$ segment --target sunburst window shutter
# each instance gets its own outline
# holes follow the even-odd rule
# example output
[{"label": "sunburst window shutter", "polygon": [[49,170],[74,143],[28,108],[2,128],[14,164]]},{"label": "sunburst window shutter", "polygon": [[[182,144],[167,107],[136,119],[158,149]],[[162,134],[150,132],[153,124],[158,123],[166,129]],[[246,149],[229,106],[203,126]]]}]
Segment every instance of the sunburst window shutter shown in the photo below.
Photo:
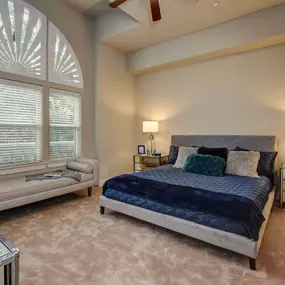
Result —
[{"label": "sunburst window shutter", "polygon": [[77,58],[71,46],[63,35],[59,30],[53,23],[49,22],[49,80],[56,83],[68,85],[80,88],[83,88],[83,81],[82,72]]},{"label": "sunburst window shutter", "polygon": [[0,0],[0,70],[3,71],[41,79],[46,79],[46,46],[47,40],[46,36],[47,32],[47,22],[46,17],[35,8],[21,0]]},{"label": "sunburst window shutter", "polygon": [[41,161],[42,155],[42,88],[34,85],[16,83],[11,81],[4,80],[0,80],[0,167],[12,165],[33,163]]}]

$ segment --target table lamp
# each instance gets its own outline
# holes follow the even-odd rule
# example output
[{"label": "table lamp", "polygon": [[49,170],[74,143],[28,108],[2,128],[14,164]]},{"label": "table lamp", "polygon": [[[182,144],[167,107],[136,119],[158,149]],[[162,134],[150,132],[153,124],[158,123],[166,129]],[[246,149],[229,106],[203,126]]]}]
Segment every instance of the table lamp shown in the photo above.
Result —
[{"label": "table lamp", "polygon": [[143,121],[143,133],[148,133],[149,135],[148,140],[147,155],[150,156],[154,155],[156,153],[156,149],[154,135],[152,134],[157,133],[158,133],[158,122],[156,121]]}]

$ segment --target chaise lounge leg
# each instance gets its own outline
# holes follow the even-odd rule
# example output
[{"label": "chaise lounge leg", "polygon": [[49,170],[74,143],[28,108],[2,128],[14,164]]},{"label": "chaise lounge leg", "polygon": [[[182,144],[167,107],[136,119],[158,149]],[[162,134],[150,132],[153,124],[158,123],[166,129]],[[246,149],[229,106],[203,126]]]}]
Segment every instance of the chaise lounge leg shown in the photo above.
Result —
[{"label": "chaise lounge leg", "polygon": [[92,187],[89,187],[88,190],[88,196],[91,197],[92,195]]},{"label": "chaise lounge leg", "polygon": [[256,270],[256,259],[250,258],[249,259],[250,269],[252,270]]},{"label": "chaise lounge leg", "polygon": [[103,215],[104,215],[105,211],[105,207],[101,206],[100,207],[100,214]]}]

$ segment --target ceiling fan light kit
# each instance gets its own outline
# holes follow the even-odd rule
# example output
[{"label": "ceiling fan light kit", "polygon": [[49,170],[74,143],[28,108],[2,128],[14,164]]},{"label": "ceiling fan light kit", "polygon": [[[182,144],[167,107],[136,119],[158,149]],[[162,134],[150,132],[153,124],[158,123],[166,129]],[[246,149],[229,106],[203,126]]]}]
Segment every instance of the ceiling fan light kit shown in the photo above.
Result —
[{"label": "ceiling fan light kit", "polygon": [[[161,13],[160,9],[159,0],[149,0],[150,2],[151,12],[153,21],[155,22],[161,20]],[[108,5],[112,8],[116,8],[127,1],[128,0],[116,0]]]}]

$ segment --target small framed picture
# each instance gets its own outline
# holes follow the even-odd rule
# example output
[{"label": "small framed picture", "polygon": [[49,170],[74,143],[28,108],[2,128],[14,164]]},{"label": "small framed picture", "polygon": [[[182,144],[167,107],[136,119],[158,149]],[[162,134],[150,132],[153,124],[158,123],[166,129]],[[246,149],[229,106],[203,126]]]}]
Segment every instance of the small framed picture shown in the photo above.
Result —
[{"label": "small framed picture", "polygon": [[145,150],[145,145],[138,145],[138,154],[145,154],[146,153]]}]

